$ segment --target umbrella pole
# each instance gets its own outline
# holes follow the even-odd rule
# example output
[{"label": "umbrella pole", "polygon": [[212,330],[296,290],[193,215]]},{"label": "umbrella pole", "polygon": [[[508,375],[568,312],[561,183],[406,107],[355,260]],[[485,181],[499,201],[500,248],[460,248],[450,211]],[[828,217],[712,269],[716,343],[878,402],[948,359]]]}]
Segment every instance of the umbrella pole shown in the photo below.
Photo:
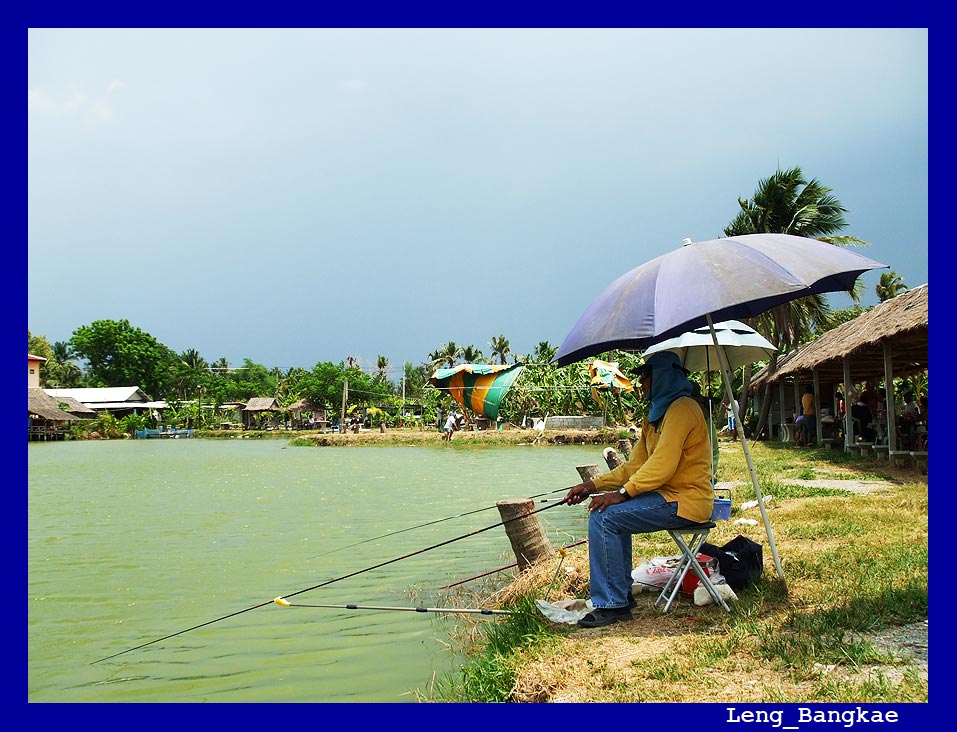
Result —
[{"label": "umbrella pole", "polygon": [[743,448],[750,473],[753,487],[769,542],[776,570],[786,593],[787,593],[787,585],[781,565],[763,498],[743,427],[742,421],[732,392],[730,367],[723,347],[719,345],[716,332],[710,314],[708,314],[707,319],[714,344],[718,354],[724,376],[725,388],[730,407],[733,412],[737,431]]}]

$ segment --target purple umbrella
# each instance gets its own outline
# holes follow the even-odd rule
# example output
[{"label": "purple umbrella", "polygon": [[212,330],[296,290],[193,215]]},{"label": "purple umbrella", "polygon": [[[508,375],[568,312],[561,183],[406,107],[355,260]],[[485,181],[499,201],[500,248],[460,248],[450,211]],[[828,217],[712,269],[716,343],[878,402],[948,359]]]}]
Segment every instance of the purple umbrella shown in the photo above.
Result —
[{"label": "purple umbrella", "polygon": [[[713,322],[754,317],[774,307],[808,295],[850,290],[863,272],[888,266],[843,248],[813,239],[784,234],[749,234],[694,243],[686,238],[683,247],[651,260],[616,279],[590,304],[559,347],[554,362],[562,366],[615,349],[643,351],[659,342],[705,325],[709,328],[723,371],[730,371],[727,356],[717,337]],[[735,408],[735,419],[779,578],[785,581],[755,470],[739,414]],[[733,409],[735,404],[727,379],[725,392]]]},{"label": "purple umbrella", "polygon": [[616,279],[588,306],[558,349],[555,360],[560,367],[613,349],[641,351],[661,341],[707,324],[709,316],[716,321],[747,319],[794,299],[820,293],[851,290],[857,277],[866,271],[887,266],[849,250],[816,240],[785,234],[754,234],[690,243],[639,266]]}]

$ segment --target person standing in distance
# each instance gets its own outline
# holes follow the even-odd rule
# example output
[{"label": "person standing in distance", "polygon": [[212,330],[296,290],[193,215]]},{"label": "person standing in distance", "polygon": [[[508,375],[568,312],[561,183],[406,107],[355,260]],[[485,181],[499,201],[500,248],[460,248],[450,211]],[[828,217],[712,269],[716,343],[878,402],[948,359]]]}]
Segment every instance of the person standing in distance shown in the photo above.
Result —
[{"label": "person standing in distance", "polygon": [[591,601],[594,608],[578,622],[580,627],[598,627],[632,618],[632,535],[708,522],[713,512],[713,490],[711,480],[711,447],[707,425],[701,408],[692,397],[693,386],[675,353],[664,351],[654,354],[637,370],[643,399],[650,401],[650,412],[642,421],[641,432],[628,461],[611,471],[572,487],[566,496],[567,505],[576,505],[590,496],[588,535]]}]

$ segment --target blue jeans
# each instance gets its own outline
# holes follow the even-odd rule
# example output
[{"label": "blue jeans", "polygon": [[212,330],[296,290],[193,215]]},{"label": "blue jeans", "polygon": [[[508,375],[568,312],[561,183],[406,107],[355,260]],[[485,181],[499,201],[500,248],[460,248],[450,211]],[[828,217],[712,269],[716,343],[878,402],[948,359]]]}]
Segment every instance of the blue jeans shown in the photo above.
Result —
[{"label": "blue jeans", "polygon": [[589,513],[588,539],[590,567],[590,590],[592,605],[597,608],[622,608],[628,606],[628,595],[633,584],[632,571],[632,534],[653,532],[695,524],[677,515],[677,502],[668,502],[658,492],[652,491],[640,494],[621,503],[608,506],[603,512],[593,511]]}]

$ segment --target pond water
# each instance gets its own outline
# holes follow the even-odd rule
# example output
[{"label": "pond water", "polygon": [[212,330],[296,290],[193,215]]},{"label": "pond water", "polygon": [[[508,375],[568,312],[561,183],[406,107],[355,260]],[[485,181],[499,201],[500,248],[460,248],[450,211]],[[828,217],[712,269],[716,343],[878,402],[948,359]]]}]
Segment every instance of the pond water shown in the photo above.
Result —
[{"label": "pond water", "polygon": [[[601,446],[313,448],[272,441],[178,439],[28,444],[28,701],[42,702],[409,702],[462,663],[448,645],[454,616],[402,611],[280,607],[271,600],[323,584],[290,600],[302,604],[448,607],[449,594],[440,587],[514,562],[504,526],[468,535],[501,521],[494,503],[505,498],[540,496],[535,507],[542,508],[580,480],[575,466],[602,463]],[[538,514],[555,547],[586,537],[585,508],[557,506]],[[514,570],[495,575],[504,584]]]}]

